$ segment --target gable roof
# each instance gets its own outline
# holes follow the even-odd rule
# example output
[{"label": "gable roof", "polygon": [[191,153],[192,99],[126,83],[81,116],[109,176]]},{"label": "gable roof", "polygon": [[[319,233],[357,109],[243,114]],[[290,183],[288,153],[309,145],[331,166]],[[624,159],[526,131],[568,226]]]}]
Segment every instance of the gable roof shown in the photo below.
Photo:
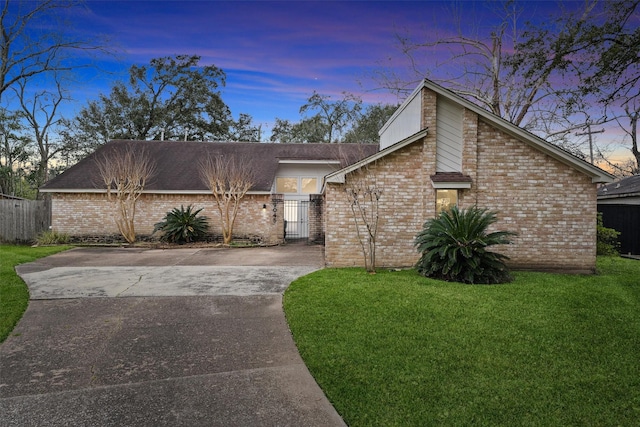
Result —
[{"label": "gable roof", "polygon": [[380,131],[381,135],[403,111],[421,93],[423,88],[431,90],[437,94],[477,114],[483,121],[563,163],[589,176],[594,183],[608,183],[614,180],[614,176],[596,166],[529,132],[469,101],[456,93],[429,80],[425,79],[402,104]]},{"label": "gable roof", "polygon": [[148,181],[144,192],[153,193],[209,193],[210,191],[200,177],[198,167],[200,160],[212,156],[237,156],[249,161],[253,165],[256,181],[249,193],[270,193],[279,163],[319,163],[334,164],[339,161],[339,167],[347,165],[378,151],[378,144],[286,144],[264,143],[235,143],[176,141],[144,141],[114,140],[104,145],[60,175],[47,182],[39,190],[43,192],[106,192],[97,170],[96,160],[115,151],[123,150],[130,146],[137,150],[145,150],[155,163],[157,173]]},{"label": "gable roof", "polygon": [[603,186],[598,189],[597,196],[599,200],[633,197],[640,197],[640,175],[635,175]]},{"label": "gable roof", "polygon": [[389,154],[394,152],[423,138],[427,135],[429,129],[424,129],[380,151],[360,160],[327,175],[324,180],[324,183],[345,183],[345,175],[382,158]]}]

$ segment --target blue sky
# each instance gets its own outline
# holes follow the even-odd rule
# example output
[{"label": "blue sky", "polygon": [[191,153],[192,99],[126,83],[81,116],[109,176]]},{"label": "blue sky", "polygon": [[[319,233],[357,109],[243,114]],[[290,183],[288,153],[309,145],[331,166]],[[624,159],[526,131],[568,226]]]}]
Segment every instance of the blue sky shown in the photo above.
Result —
[{"label": "blue sky", "polygon": [[[361,96],[365,103],[394,103],[399,100],[390,93],[375,89],[380,85],[372,76],[383,67],[390,67],[402,74],[408,69],[409,64],[398,48],[397,35],[408,35],[416,39],[425,34],[443,36],[458,35],[458,24],[467,33],[471,31],[487,37],[496,22],[495,3],[475,1],[215,1],[149,1],[87,0],[83,9],[74,9],[66,18],[71,24],[70,30],[89,37],[106,36],[110,47],[116,51],[114,56],[97,58],[94,62],[102,72],[88,71],[70,89],[74,100],[64,111],[65,116],[72,116],[90,99],[96,99],[100,93],[107,93],[114,81],[127,79],[127,69],[133,64],[146,64],[153,58],[177,54],[194,54],[202,57],[201,65],[215,64],[227,74],[227,83],[221,94],[236,119],[240,113],[251,114],[256,124],[262,124],[267,136],[276,117],[296,121],[300,119],[299,108],[314,91],[337,98],[345,91]],[[519,20],[541,22],[559,13],[556,1],[524,1],[518,3],[523,9]],[[445,52],[433,49],[424,51],[423,59],[434,63],[441,61]],[[566,3],[571,7],[582,4],[578,1]],[[460,21],[453,17],[454,10],[462,17]]]},{"label": "blue sky", "polygon": [[[418,35],[437,27],[455,30],[449,9],[451,2],[433,1],[357,1],[333,2],[287,1],[283,2],[261,1],[101,1],[89,0],[84,11],[72,18],[76,31],[107,35],[111,46],[117,49],[117,57],[101,62],[101,67],[114,73],[85,79],[83,84],[75,88],[76,109],[80,107],[85,97],[94,98],[101,92],[106,93],[114,80],[125,78],[128,67],[133,63],[146,64],[151,58],[175,54],[196,54],[202,57],[201,64],[215,64],[227,73],[227,84],[222,96],[236,118],[239,113],[249,113],[257,123],[270,123],[276,117],[298,120],[298,109],[314,91],[339,98],[344,91],[357,94],[369,103],[398,101],[393,95],[374,89],[378,86],[372,77],[376,70],[388,66],[406,67],[406,63],[397,47],[396,34]],[[474,2],[461,2],[464,11],[475,10],[476,25],[483,31],[488,31],[493,23],[488,5]],[[527,7],[535,17],[553,2],[542,2]]]}]

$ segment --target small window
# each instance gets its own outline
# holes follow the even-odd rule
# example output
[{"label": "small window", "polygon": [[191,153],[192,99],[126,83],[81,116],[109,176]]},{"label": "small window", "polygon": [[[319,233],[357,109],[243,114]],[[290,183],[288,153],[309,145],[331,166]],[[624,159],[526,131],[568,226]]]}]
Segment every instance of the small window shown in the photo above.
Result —
[{"label": "small window", "polygon": [[303,178],[301,179],[302,185],[302,193],[305,194],[316,194],[318,190],[317,189],[317,178]]},{"label": "small window", "polygon": [[458,189],[436,189],[436,214],[440,214],[442,211],[451,209],[452,207],[457,205],[458,201]]},{"label": "small window", "polygon": [[276,193],[298,193],[298,179],[295,177],[277,177],[276,180]]}]

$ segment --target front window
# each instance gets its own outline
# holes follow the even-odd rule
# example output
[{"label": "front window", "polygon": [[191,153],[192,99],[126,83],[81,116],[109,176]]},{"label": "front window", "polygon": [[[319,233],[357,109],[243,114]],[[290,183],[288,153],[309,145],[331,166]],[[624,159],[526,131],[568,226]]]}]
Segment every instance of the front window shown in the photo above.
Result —
[{"label": "front window", "polygon": [[458,201],[458,189],[436,189],[436,214],[439,215],[443,211],[448,210],[457,205]]},{"label": "front window", "polygon": [[298,179],[295,177],[277,177],[276,180],[276,193],[298,193]]},{"label": "front window", "polygon": [[317,192],[317,178],[303,178],[301,179],[302,185],[302,193],[305,194],[316,194]]}]

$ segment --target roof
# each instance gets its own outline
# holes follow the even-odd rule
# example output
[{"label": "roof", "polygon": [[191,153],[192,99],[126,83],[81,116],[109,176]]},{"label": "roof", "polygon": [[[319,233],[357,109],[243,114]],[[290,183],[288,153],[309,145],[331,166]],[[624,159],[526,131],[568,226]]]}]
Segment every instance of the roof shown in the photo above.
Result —
[{"label": "roof", "polygon": [[346,174],[352,172],[378,160],[393,152],[394,152],[423,138],[428,134],[428,129],[424,129],[388,147],[358,161],[350,164],[343,168],[330,174],[325,177],[325,183],[344,183]]},{"label": "roof", "polygon": [[237,156],[249,161],[253,165],[256,181],[250,192],[254,193],[271,192],[273,182],[280,163],[310,163],[334,163],[339,160],[341,166],[346,166],[378,151],[378,144],[301,144],[201,142],[185,141],[146,141],[114,140],[104,145],[60,175],[45,183],[39,191],[46,192],[101,192],[105,191],[96,166],[96,160],[116,150],[123,150],[130,146],[137,150],[145,150],[156,164],[156,174],[148,181],[144,192],[159,193],[209,193],[208,189],[200,177],[198,167],[200,160],[212,156]]},{"label": "roof", "polygon": [[614,199],[630,197],[640,197],[640,175],[635,175],[603,186],[598,189],[597,196],[599,200]]},{"label": "roof", "polygon": [[592,182],[597,183],[607,183],[612,182],[615,178],[614,176],[596,166],[529,132],[517,126],[497,115],[473,103],[454,92],[439,85],[427,79],[425,79],[403,103],[380,131],[383,132],[396,118],[413,99],[420,94],[423,88],[427,88],[433,91],[438,95],[446,98],[477,114],[483,120],[494,127],[510,135],[561,162],[568,165],[592,178]]}]

